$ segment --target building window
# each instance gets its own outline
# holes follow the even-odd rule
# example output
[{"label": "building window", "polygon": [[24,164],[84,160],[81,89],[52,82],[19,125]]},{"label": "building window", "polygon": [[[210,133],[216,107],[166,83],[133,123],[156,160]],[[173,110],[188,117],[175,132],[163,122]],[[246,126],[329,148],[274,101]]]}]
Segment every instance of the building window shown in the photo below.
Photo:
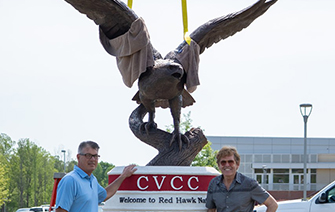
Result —
[{"label": "building window", "polygon": [[245,157],[245,155],[240,154],[240,163],[245,163],[246,162]]},{"label": "building window", "polygon": [[304,174],[303,169],[292,169],[292,173],[294,188],[294,190],[300,190],[301,188],[300,186],[304,184]]},{"label": "building window", "polygon": [[310,156],[310,162],[313,163],[317,163],[318,162],[317,159],[317,155],[313,154],[311,155]]},{"label": "building window", "polygon": [[253,173],[252,165],[252,161],[253,155],[241,155],[243,154],[240,155],[241,159],[240,163],[239,172],[240,172],[246,175],[252,175]]},{"label": "building window", "polygon": [[281,163],[281,155],[273,155],[273,162],[276,163]]},{"label": "building window", "polygon": [[271,163],[271,155],[263,155],[263,163]]},{"label": "building window", "polygon": [[282,155],[282,163],[289,163],[290,161],[290,155]]},{"label": "building window", "polygon": [[289,169],[274,169],[273,172],[273,182],[276,183],[289,183]]},{"label": "building window", "polygon": [[255,169],[255,177],[259,184],[267,184],[269,183],[269,179],[270,173],[268,173],[272,170],[268,169],[270,170],[266,169],[265,170],[261,169]]},{"label": "building window", "polygon": [[296,154],[293,154],[292,157],[292,163],[301,163],[302,162],[300,158],[300,155]]},{"label": "building window", "polygon": [[294,174],[295,173],[303,173],[303,169],[292,169],[292,173]]},{"label": "building window", "polygon": [[311,180],[310,178],[311,182],[312,183],[316,183],[316,177],[317,177],[316,173],[317,173],[316,169],[311,169]]},{"label": "building window", "polygon": [[246,175],[247,173],[250,174],[252,174],[253,170],[251,166],[252,165],[248,163],[247,165],[246,163],[244,169],[245,167],[244,171]]},{"label": "building window", "polygon": [[257,163],[262,163],[263,159],[262,161],[262,155],[254,155],[254,162]]},{"label": "building window", "polygon": [[282,154],[277,154],[279,155],[273,155],[273,163],[289,163],[290,161],[290,155],[286,154],[280,155]]},{"label": "building window", "polygon": [[252,155],[245,155],[245,158],[246,162],[250,162],[251,164],[252,160]]}]

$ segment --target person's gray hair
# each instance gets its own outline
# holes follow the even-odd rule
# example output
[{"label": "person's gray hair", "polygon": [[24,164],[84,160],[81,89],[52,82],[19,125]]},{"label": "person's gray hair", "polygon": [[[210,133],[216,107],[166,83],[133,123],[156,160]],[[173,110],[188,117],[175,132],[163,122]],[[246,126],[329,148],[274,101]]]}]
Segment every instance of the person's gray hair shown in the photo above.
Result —
[{"label": "person's gray hair", "polygon": [[85,141],[81,142],[78,148],[78,154],[83,152],[81,151],[86,147],[88,146],[96,150],[99,150],[100,147],[99,146],[96,142],[92,141]]}]

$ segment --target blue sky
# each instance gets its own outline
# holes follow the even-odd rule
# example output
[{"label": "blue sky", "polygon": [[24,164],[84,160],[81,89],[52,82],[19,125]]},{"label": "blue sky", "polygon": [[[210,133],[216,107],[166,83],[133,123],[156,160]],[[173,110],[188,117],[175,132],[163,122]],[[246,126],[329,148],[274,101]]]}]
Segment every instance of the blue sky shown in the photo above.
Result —
[{"label": "blue sky", "polygon": [[[96,140],[100,145],[101,160],[118,165],[133,163],[144,165],[156,155],[156,150],[139,141],[128,128],[128,116],[138,105],[130,100],[137,91],[136,82],[130,90],[123,83],[114,58],[107,54],[99,43],[97,26],[90,20],[64,1],[58,0],[18,0],[14,1],[0,0],[0,25],[1,29],[0,50],[0,132],[8,134],[14,140],[29,138],[53,154],[61,155],[61,149],[67,149],[67,157],[74,158],[78,144],[84,140]],[[334,137],[335,104],[334,95],[335,47],[334,38],[335,2],[331,0],[279,0],[268,12],[259,18],[246,29],[226,39],[206,50],[200,57],[200,86],[192,95],[196,101],[194,105],[181,111],[186,114],[189,110],[195,127],[201,126],[207,136],[219,135],[224,136],[262,136],[303,137],[303,121],[299,109],[299,104],[307,102],[312,103],[314,107],[308,122],[308,137]],[[144,18],[150,34],[153,46],[164,55],[181,43],[183,31],[180,0],[161,1],[147,0],[134,0],[133,8],[137,15]],[[188,0],[188,19],[190,32],[210,19],[238,11],[254,3],[256,0],[212,0],[206,1]],[[157,109],[156,121],[159,128],[164,129],[173,122],[169,110]]]}]

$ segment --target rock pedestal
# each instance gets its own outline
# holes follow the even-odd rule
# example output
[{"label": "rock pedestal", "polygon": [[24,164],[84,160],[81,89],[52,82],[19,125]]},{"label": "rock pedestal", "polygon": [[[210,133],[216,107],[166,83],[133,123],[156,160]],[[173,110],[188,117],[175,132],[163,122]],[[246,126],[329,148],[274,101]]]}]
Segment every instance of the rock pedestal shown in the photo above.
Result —
[{"label": "rock pedestal", "polygon": [[[166,166],[140,166],[133,176],[126,178],[115,195],[105,203],[103,210],[106,211],[118,211],[123,212],[130,211],[134,212],[153,211],[171,212],[182,211],[203,212],[207,211],[205,206],[206,200],[206,196],[208,185],[211,179],[220,174],[218,171],[210,167]],[[109,179],[109,183],[113,182],[122,172],[124,167],[116,167],[108,173]]]}]

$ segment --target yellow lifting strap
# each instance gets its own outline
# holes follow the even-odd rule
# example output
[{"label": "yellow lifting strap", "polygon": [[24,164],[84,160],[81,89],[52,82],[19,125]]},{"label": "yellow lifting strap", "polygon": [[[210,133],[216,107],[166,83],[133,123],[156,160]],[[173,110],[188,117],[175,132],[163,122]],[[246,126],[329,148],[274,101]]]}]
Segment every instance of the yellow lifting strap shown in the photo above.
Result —
[{"label": "yellow lifting strap", "polygon": [[[189,46],[191,42],[191,39],[188,32],[188,26],[187,9],[187,5],[186,0],[181,0],[182,2],[182,11],[183,21],[184,35],[184,39],[188,44]],[[134,0],[128,0],[127,4],[130,9],[132,9],[133,1]]]},{"label": "yellow lifting strap", "polygon": [[187,5],[186,0],[181,0],[182,2],[182,11],[183,21],[184,35],[184,39],[188,44],[189,46],[191,42],[191,39],[188,32],[188,27],[187,10]]},{"label": "yellow lifting strap", "polygon": [[132,9],[133,1],[134,0],[128,0],[127,6],[131,9]]}]

